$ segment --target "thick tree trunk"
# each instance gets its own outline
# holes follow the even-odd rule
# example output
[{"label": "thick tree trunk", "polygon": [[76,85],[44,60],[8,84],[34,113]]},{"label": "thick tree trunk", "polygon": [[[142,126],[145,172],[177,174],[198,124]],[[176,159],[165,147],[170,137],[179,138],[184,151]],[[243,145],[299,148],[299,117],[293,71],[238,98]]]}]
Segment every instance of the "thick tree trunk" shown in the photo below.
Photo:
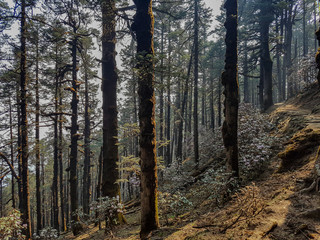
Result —
[{"label": "thick tree trunk", "polygon": [[154,52],[153,43],[154,21],[152,10],[152,0],[134,0],[137,9],[132,28],[136,33],[137,41],[137,48],[138,60],[137,58],[138,79],[139,111],[140,133],[140,148],[141,170],[141,231],[140,233],[141,239],[147,239],[148,234],[159,227],[157,199],[157,187],[158,183],[157,176],[156,139],[155,112],[154,72]]},{"label": "thick tree trunk", "polygon": [[83,63],[85,64],[84,68],[85,74],[84,79],[85,77],[85,112],[84,117],[85,121],[84,134],[84,162],[83,183],[83,210],[85,214],[89,214],[90,191],[91,181],[91,169],[90,142],[90,137],[91,133],[90,128],[91,124],[90,123],[89,102],[89,96],[88,75],[88,68],[87,63]]},{"label": "thick tree trunk", "polygon": [[[119,173],[117,163],[119,161],[118,150],[118,136],[117,105],[117,82],[118,78],[115,59],[116,55],[115,45],[116,43],[116,33],[115,29],[116,25],[116,9],[114,0],[106,0],[102,2],[102,26],[103,30],[102,37],[102,78],[103,106],[103,169],[102,192],[102,196],[115,197],[120,196],[120,188],[117,182],[119,178]],[[123,216],[119,214],[119,220],[121,224],[124,220]]]},{"label": "thick tree trunk", "polygon": [[237,0],[227,0],[225,4],[226,14],[226,20],[225,24],[226,30],[226,40],[225,38],[226,46],[225,70],[222,74],[222,83],[226,89],[224,91],[225,99],[224,103],[225,107],[224,111],[225,119],[222,128],[222,132],[223,140],[226,150],[227,170],[235,177],[239,177],[238,156],[238,139],[237,135],[238,129],[238,102],[239,94],[238,76],[237,63],[238,59],[237,50]]},{"label": "thick tree trunk", "polygon": [[263,103],[261,107],[262,110],[265,111],[273,105],[272,86],[272,67],[273,63],[270,56],[269,43],[269,28],[273,18],[272,0],[267,0],[261,1],[261,7],[260,12],[261,10],[260,23],[260,44],[261,44],[260,48],[261,56],[260,55],[261,63],[261,73],[260,77],[263,82]]},{"label": "thick tree trunk", "polygon": [[21,176],[20,176],[22,188],[22,192],[20,202],[20,210],[22,214],[22,222],[27,226],[24,232],[27,239],[31,239],[32,234],[31,230],[30,213],[30,203],[29,180],[28,157],[29,153],[28,148],[28,131],[27,108],[27,67],[26,44],[26,36],[27,32],[26,19],[26,1],[22,0],[21,3],[21,52],[20,75],[20,102],[21,116],[20,120],[21,134]]},{"label": "thick tree trunk", "polygon": [[194,132],[193,136],[194,140],[194,155],[195,167],[198,168],[199,166],[199,143],[198,124],[198,81],[199,49],[199,27],[198,22],[199,18],[198,13],[199,12],[198,5],[198,0],[194,0],[194,109],[193,113],[194,125]]},{"label": "thick tree trunk", "polygon": [[82,227],[79,221],[79,216],[75,213],[78,209],[78,178],[77,174],[78,158],[78,140],[79,136],[78,131],[79,126],[78,125],[78,104],[79,100],[78,95],[79,84],[77,80],[77,73],[78,69],[77,62],[77,41],[78,41],[76,33],[77,33],[77,28],[73,27],[74,38],[72,41],[72,91],[71,89],[72,94],[71,111],[72,109],[71,126],[71,140],[70,163],[70,189],[71,211],[71,220],[73,221],[72,226],[72,231],[74,235],[78,235],[82,231]]}]

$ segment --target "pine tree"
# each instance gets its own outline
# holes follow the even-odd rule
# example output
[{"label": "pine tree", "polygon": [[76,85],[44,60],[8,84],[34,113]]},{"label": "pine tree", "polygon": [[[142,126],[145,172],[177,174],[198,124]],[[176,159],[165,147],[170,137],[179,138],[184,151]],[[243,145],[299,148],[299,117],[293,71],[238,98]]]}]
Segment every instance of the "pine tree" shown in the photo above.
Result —
[{"label": "pine tree", "polygon": [[140,139],[141,178],[141,229],[140,233],[141,239],[147,239],[150,232],[158,228],[159,226],[157,199],[157,161],[156,154],[155,109],[154,76],[154,52],[153,43],[154,21],[152,10],[152,1],[134,0],[137,9],[132,26],[132,30],[136,33],[137,43],[137,65],[139,105]]}]

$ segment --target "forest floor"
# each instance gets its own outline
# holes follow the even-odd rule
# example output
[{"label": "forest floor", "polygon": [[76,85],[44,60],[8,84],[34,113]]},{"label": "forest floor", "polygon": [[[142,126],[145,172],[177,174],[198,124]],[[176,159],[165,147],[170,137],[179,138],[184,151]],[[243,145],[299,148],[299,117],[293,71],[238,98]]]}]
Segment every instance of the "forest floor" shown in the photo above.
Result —
[{"label": "forest floor", "polygon": [[[192,210],[184,214],[162,222],[162,227],[158,230],[153,232],[150,239],[184,240],[209,239],[216,240],[232,239],[236,240],[255,239],[295,240],[310,239],[320,239],[320,198],[317,184],[320,177],[317,173],[319,160],[318,148],[320,144],[320,93],[317,87],[313,87],[294,98],[280,104],[276,104],[269,112],[269,120],[278,126],[271,135],[284,139],[283,146],[278,146],[270,164],[259,177],[243,186],[233,198],[222,206],[215,204],[208,198],[198,199],[197,204]],[[113,231],[113,235],[105,236],[103,230],[99,231],[98,227],[89,227],[85,234],[75,237],[70,234],[66,235],[64,239],[86,240],[93,239],[139,239],[139,206],[130,210],[126,216],[128,224],[116,227]],[[189,192],[200,185],[195,184],[188,187]]]}]

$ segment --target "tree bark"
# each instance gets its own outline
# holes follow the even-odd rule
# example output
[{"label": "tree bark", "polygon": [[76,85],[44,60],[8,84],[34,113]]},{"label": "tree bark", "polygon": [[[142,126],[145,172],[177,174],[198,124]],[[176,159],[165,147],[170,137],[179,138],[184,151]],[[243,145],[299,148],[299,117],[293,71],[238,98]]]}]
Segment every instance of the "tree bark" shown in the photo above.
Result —
[{"label": "tree bark", "polygon": [[[159,125],[160,123],[159,130],[160,133],[159,140],[161,142],[163,141],[164,123],[164,110],[163,112],[164,104],[164,89],[163,85],[164,81],[164,23],[161,23],[161,50],[160,69],[160,85],[161,83],[160,90],[160,102]],[[159,150],[158,156],[161,157],[165,156],[164,155],[164,147],[160,147]]]},{"label": "tree bark", "polygon": [[77,45],[78,39],[77,34],[77,30],[76,26],[73,26],[74,37],[71,44],[72,56],[72,97],[71,108],[72,112],[71,123],[71,140],[70,163],[70,189],[71,211],[72,231],[74,235],[78,235],[82,231],[82,227],[79,221],[79,216],[75,213],[78,209],[78,179],[77,175],[78,155],[78,140],[79,136],[78,131],[79,126],[78,125],[78,104],[79,100],[78,95],[79,84],[77,80],[77,73],[78,69],[77,62]]},{"label": "tree bark", "polygon": [[199,12],[198,5],[198,0],[194,0],[194,109],[193,113],[194,125],[194,132],[193,136],[194,140],[194,158],[196,170],[199,166],[199,148],[198,119],[198,81],[199,49],[199,27],[198,22],[199,18],[198,13]]},{"label": "tree bark", "polygon": [[[186,121],[185,112],[189,87],[188,89],[191,70],[193,58],[193,50],[192,48],[190,52],[191,54],[188,66],[188,70],[184,88],[183,100],[182,100],[180,116],[181,116],[181,120],[179,121],[178,130],[177,150],[177,155],[176,153],[178,164],[181,165],[182,163],[182,152],[183,130],[183,123],[185,123],[185,128],[187,127],[186,125]],[[184,116],[184,120],[183,118]]]},{"label": "tree bark", "polygon": [[27,107],[27,67],[26,44],[27,27],[26,24],[26,0],[21,0],[21,47],[20,78],[20,104],[21,116],[20,120],[21,132],[21,176],[20,176],[22,188],[21,201],[20,205],[20,209],[22,216],[22,223],[27,226],[24,232],[27,239],[31,239],[32,234],[31,230],[30,213],[30,203],[29,180],[28,157],[29,156],[28,145],[28,130]]},{"label": "tree bark", "polygon": [[36,158],[36,194],[37,216],[37,234],[39,235],[40,231],[42,228],[42,216],[41,195],[41,190],[40,169],[40,126],[39,128],[40,120],[40,107],[39,86],[39,37],[37,34],[36,39],[36,81],[35,85],[36,97],[36,101],[35,105],[36,109],[35,124],[35,146],[36,154],[35,152]]},{"label": "tree bark", "polygon": [[171,153],[171,105],[171,58],[171,39],[170,35],[171,31],[170,21],[169,20],[169,24],[168,29],[169,27],[168,33],[169,37],[168,38],[168,73],[166,85],[167,89],[167,103],[166,122],[166,139],[168,142],[167,147],[166,145],[165,162],[166,167],[170,166],[171,162],[171,157],[170,159]]},{"label": "tree bark", "polygon": [[153,45],[154,17],[152,11],[152,0],[133,0],[137,8],[132,26],[132,30],[135,31],[137,39],[137,51],[138,57],[137,61],[138,79],[139,111],[140,133],[140,148],[141,170],[141,229],[140,233],[141,239],[147,239],[150,232],[158,228],[159,226],[157,199],[157,187],[158,183],[157,178],[156,138],[155,113],[154,71],[154,50]]},{"label": "tree bark", "polygon": [[272,86],[272,67],[273,63],[270,56],[269,43],[269,29],[270,25],[273,20],[272,0],[264,0],[260,2],[261,7],[260,12],[261,10],[260,23],[260,44],[261,44],[260,48],[261,56],[260,55],[261,62],[260,66],[261,70],[260,73],[261,73],[260,77],[263,82],[263,91],[261,88],[260,90],[263,94],[263,103],[261,107],[262,110],[265,111],[273,105]]},{"label": "tree bark", "polygon": [[55,65],[56,70],[55,81],[55,92],[54,99],[55,113],[56,113],[54,117],[54,154],[53,175],[52,189],[53,211],[53,224],[54,222],[53,228],[57,230],[58,232],[60,231],[59,226],[59,217],[58,196],[58,173],[59,175],[58,168],[58,116],[58,90],[59,86],[58,65],[58,48],[56,45],[56,50],[55,54],[56,60],[56,67]]},{"label": "tree bark", "polygon": [[[118,141],[117,100],[117,84],[118,76],[116,66],[116,51],[115,47],[116,41],[116,33],[115,29],[116,25],[116,8],[114,0],[106,0],[102,2],[102,26],[103,30],[102,37],[102,81],[103,103],[103,169],[102,192],[102,196],[115,197],[120,196],[120,188],[117,182],[119,178],[119,173],[117,163],[119,161],[118,150]],[[123,215],[119,215],[119,222],[124,223]]]},{"label": "tree bark", "polygon": [[[12,111],[12,106],[11,95],[9,98],[9,109],[10,127],[10,151],[11,165],[14,166],[14,155],[13,138],[13,128]],[[15,180],[14,172],[12,172],[11,177],[11,189],[12,207],[16,209],[15,189]]]},{"label": "tree bark", "polygon": [[223,123],[222,129],[222,133],[224,145],[226,149],[227,170],[231,173],[233,177],[239,177],[238,156],[238,139],[237,135],[238,129],[238,108],[239,88],[238,79],[237,60],[238,62],[237,47],[237,0],[227,0],[224,6],[226,10],[226,20],[225,24],[226,32],[226,40],[225,38],[226,45],[225,68],[224,72],[222,74],[222,83],[224,86],[224,91],[225,99],[224,103],[225,109],[224,108],[225,119]]},{"label": "tree bark", "polygon": [[[89,204],[90,200],[91,172],[91,160],[90,151],[91,153],[90,146],[90,137],[91,133],[90,128],[91,124],[90,123],[89,102],[89,96],[88,75],[88,68],[87,63],[85,58],[84,60],[84,65],[85,93],[85,112],[84,117],[85,121],[84,134],[84,162],[83,183],[83,210],[85,214],[89,215]],[[87,55],[87,53],[84,54]]]},{"label": "tree bark", "polygon": [[244,45],[244,60],[243,64],[244,64],[243,70],[244,74],[244,103],[248,103],[250,102],[249,93],[248,75],[248,51],[247,44],[247,40],[246,38]]}]

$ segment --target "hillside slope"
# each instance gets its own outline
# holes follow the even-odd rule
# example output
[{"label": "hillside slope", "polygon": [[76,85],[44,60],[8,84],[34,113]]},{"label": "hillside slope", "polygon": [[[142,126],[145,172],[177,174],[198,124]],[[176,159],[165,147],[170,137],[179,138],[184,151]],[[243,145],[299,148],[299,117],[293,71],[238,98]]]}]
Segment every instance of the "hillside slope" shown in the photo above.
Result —
[{"label": "hillside slope", "polygon": [[[214,203],[209,199],[203,199],[189,212],[167,220],[162,228],[154,232],[150,239],[166,239],[170,240],[189,239],[215,239],[219,240],[228,239],[240,240],[247,239],[272,239],[283,240],[320,239],[320,203],[318,189],[318,184],[320,176],[317,172],[318,168],[319,155],[317,150],[320,145],[320,94],[319,89],[315,86],[285,103],[275,105],[269,112],[270,121],[279,127],[273,129],[272,135],[280,138],[283,142],[283,146],[276,146],[276,151],[264,172],[260,174],[259,178],[249,182],[238,191],[229,202],[224,205]],[[64,239],[139,239],[139,207],[130,210],[127,215],[128,225],[116,227],[112,235],[106,236],[96,228],[92,227],[84,234],[75,238],[70,235],[65,236]],[[196,183],[188,187],[186,193],[202,187]],[[207,171],[213,165],[208,165]]]}]

